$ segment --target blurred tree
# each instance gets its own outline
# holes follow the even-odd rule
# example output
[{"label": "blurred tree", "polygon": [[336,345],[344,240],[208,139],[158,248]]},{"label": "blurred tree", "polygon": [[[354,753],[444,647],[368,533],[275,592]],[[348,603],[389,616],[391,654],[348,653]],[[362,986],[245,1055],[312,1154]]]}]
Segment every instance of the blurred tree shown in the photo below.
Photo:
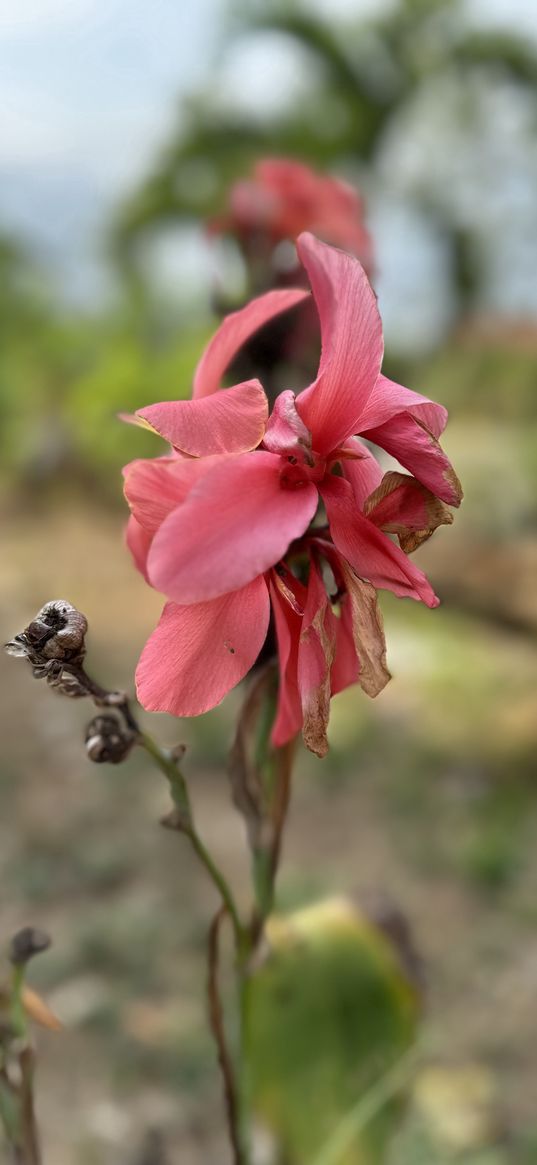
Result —
[{"label": "blurred tree", "polygon": [[[114,249],[124,273],[139,274],[140,243],[164,225],[210,215],[222,207],[229,184],[263,154],[292,155],[358,179],[366,167],[375,181],[390,144],[406,119],[429,107],[435,93],[455,138],[464,139],[476,164],[482,131],[478,108],[498,86],[506,84],[533,100],[537,89],[537,49],[519,35],[503,32],[473,29],[467,20],[463,0],[400,0],[372,16],[349,22],[322,19],[302,0],[260,0],[234,8],[230,29],[234,45],[244,36],[275,34],[295,44],[303,58],[307,92],[285,106],[260,113],[228,98],[215,82],[181,109],[180,123],[149,175],[123,208],[115,228]],[[446,196],[445,181],[435,171],[425,148],[406,194],[439,234],[448,250],[456,301],[461,312],[473,303],[483,274],[478,234],[483,224],[478,210],[476,223],[467,220],[454,199]]]}]

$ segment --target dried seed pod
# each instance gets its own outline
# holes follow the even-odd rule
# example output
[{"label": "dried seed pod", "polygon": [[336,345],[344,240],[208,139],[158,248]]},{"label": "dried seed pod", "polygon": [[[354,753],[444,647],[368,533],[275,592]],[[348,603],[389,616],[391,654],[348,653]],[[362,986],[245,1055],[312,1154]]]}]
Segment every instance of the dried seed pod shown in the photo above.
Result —
[{"label": "dried seed pod", "polygon": [[135,741],[135,735],[124,727],[119,718],[110,713],[103,713],[93,718],[87,727],[85,738],[86,751],[89,759],[96,763],[108,763],[117,764],[122,762],[129,754]]},{"label": "dried seed pod", "polygon": [[85,638],[88,628],[86,617],[66,600],[54,600],[46,603],[26,630],[27,637],[33,648],[46,659],[68,660],[79,659],[85,652]]},{"label": "dried seed pod", "polygon": [[44,680],[61,694],[77,698],[88,694],[82,667],[85,655],[85,637],[88,627],[86,617],[66,600],[54,600],[46,603],[26,628],[5,645],[6,651],[16,657],[24,657],[28,660],[35,678]]},{"label": "dried seed pod", "polygon": [[86,617],[66,600],[54,600],[46,603],[26,628],[5,645],[8,653],[17,657],[26,657],[34,669],[34,674],[38,677],[61,674],[61,663],[68,663],[80,666],[85,656],[85,637],[88,627]]}]

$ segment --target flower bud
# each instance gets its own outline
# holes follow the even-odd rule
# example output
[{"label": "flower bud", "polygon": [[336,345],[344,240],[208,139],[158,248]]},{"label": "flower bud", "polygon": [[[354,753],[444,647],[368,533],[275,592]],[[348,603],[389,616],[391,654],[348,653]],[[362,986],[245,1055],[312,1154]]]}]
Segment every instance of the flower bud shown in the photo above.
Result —
[{"label": "flower bud", "polygon": [[104,713],[94,717],[87,727],[85,739],[86,751],[89,759],[96,763],[108,763],[117,764],[122,762],[129,754],[135,741],[135,735],[126,729],[117,716],[110,713]]},{"label": "flower bud", "polygon": [[51,940],[48,934],[36,928],[28,926],[22,929],[15,934],[12,939],[10,945],[9,957],[11,962],[14,966],[23,966],[32,958],[36,955],[41,953],[50,947]]}]

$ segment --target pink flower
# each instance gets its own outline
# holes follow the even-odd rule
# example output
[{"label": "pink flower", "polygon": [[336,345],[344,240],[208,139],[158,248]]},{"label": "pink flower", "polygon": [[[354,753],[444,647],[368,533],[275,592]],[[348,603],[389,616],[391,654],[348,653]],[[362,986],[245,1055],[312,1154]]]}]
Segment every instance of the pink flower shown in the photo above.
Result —
[{"label": "pink flower", "polygon": [[[215,705],[252,667],[265,641],[272,607],[278,642],[281,684],[273,741],[280,745],[303,727],[306,743],[321,756],[325,751],[329,696],[359,679],[368,693],[375,696],[387,681],[382,630],[375,592],[378,587],[437,606],[438,600],[425,576],[387,534],[396,534],[409,550],[452,516],[445,506],[460,504],[460,485],[437,440],[447,420],[446,409],[381,376],[383,346],[376,299],[358,260],[305,234],[298,239],[298,252],[308,274],[321,323],[322,355],[316,381],[296,397],[289,389],[281,393],[269,418],[267,398],[256,379],[219,392],[222,375],[243,342],[268,319],[305,298],[305,291],[271,291],[227,318],[209,344],[196,370],[192,401],[156,403],[140,410],[137,417],[167,440],[174,450],[170,456],[130,464],[125,471],[125,491],[132,512],[127,538],[136,563],[150,583],[169,598],[158,627],[146,645],[137,670],[138,695],[144,707],[183,716],[200,714]],[[358,433],[388,451],[414,476],[383,472]],[[312,526],[321,500],[328,524]]]},{"label": "pink flower", "polygon": [[326,241],[341,247],[358,256],[367,271],[372,270],[372,242],[364,223],[364,205],[358,193],[348,184],[331,176],[317,172],[297,161],[285,158],[268,158],[257,162],[251,179],[235,182],[230,193],[229,212],[209,224],[212,231],[227,231],[246,241],[252,237],[266,236],[272,247],[284,239],[294,240],[302,231],[310,231]]}]

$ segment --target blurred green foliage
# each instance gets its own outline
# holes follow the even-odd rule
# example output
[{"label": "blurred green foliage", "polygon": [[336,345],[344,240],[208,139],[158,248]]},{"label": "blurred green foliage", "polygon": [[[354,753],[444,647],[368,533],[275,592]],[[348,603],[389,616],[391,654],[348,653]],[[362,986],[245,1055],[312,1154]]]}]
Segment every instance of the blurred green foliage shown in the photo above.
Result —
[{"label": "blurred green foliage", "polygon": [[[274,917],[268,927],[269,948],[261,966],[252,976],[249,991],[247,1034],[252,1094],[257,1110],[278,1141],[290,1165],[375,1165],[385,1160],[386,1148],[401,1110],[401,1095],[411,1071],[384,1095],[389,1076],[413,1043],[418,1012],[417,992],[403,973],[391,944],[367,918],[345,900],[329,900],[284,917]],[[383,1091],[376,1105],[373,1099],[377,1089]]]},{"label": "blurred green foliage", "polygon": [[73,487],[90,484],[107,497],[120,497],[120,466],[137,456],[152,456],[162,448],[157,439],[141,429],[120,422],[118,413],[130,413],[150,400],[189,397],[193,370],[209,334],[205,323],[154,327],[150,312],[120,306],[105,316],[72,315],[57,305],[43,287],[40,274],[24,251],[11,242],[0,240],[0,404],[2,423],[0,432],[1,478],[8,483],[15,479],[32,488],[66,476]]}]

